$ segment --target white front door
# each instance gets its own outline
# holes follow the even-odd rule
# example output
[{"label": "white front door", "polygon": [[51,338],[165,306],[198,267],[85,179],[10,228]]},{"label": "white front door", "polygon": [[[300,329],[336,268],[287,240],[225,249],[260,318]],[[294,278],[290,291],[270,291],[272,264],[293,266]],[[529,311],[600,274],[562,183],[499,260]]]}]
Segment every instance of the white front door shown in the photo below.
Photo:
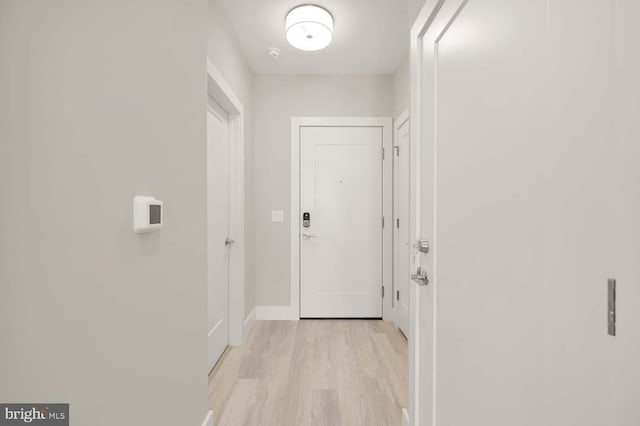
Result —
[{"label": "white front door", "polygon": [[383,211],[383,182],[382,165],[383,129],[379,127],[305,127],[300,128],[300,312],[301,318],[343,317],[382,318]]},{"label": "white front door", "polygon": [[408,118],[397,124],[396,143],[394,150],[394,259],[394,282],[393,303],[397,325],[405,335],[409,335],[408,325],[409,321],[409,297],[410,267],[410,239],[409,198],[410,136],[410,126]]},{"label": "white front door", "polygon": [[229,257],[227,240],[229,229],[229,121],[228,114],[217,104],[210,98],[207,115],[207,204],[208,248],[207,252],[208,278],[208,366],[211,370],[229,343],[229,329],[228,325],[229,305],[228,293],[229,271]]}]

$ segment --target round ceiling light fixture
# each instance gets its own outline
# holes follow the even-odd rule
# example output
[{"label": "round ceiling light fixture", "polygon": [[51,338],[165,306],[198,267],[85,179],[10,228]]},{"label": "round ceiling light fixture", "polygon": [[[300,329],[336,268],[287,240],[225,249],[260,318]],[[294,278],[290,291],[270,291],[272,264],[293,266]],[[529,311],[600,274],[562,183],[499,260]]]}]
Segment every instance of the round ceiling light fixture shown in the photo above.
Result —
[{"label": "round ceiling light fixture", "polygon": [[300,5],[289,11],[286,17],[286,33],[288,42],[293,46],[301,50],[312,51],[320,50],[328,46],[332,40],[334,21],[332,15],[325,9],[316,5]]}]

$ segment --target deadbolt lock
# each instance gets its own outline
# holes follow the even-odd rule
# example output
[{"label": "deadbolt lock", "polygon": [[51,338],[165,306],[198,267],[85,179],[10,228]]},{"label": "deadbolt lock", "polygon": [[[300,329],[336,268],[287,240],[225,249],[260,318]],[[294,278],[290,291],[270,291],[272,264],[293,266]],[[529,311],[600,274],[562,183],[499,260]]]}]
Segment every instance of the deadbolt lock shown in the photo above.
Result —
[{"label": "deadbolt lock", "polygon": [[425,239],[419,239],[414,243],[413,247],[420,252],[425,254],[428,253],[430,248],[429,241]]}]

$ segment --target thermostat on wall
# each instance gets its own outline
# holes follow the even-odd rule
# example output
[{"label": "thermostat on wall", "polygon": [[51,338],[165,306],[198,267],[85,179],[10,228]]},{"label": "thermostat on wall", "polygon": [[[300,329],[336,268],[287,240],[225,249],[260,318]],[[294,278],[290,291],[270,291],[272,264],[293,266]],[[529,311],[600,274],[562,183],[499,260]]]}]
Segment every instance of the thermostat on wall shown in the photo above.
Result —
[{"label": "thermostat on wall", "polygon": [[133,228],[135,233],[142,233],[149,232],[162,227],[163,207],[163,202],[155,199],[156,198],[145,196],[135,196],[133,203],[133,212],[134,224]]}]

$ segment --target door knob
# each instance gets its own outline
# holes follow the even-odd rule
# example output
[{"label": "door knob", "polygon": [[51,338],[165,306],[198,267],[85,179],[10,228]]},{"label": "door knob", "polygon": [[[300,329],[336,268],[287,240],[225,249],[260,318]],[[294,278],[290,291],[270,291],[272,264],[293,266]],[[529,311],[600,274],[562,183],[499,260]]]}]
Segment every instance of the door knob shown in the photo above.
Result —
[{"label": "door knob", "polygon": [[303,239],[308,240],[312,238],[314,238],[318,236],[314,234],[312,234],[309,232],[303,232],[302,235]]},{"label": "door knob", "polygon": [[429,241],[425,239],[419,239],[414,243],[413,247],[417,250],[422,253],[428,253],[430,248]]},{"label": "door knob", "polygon": [[411,279],[419,285],[424,286],[428,285],[430,280],[427,272],[421,271],[420,267],[419,266],[415,274],[411,274]]}]

